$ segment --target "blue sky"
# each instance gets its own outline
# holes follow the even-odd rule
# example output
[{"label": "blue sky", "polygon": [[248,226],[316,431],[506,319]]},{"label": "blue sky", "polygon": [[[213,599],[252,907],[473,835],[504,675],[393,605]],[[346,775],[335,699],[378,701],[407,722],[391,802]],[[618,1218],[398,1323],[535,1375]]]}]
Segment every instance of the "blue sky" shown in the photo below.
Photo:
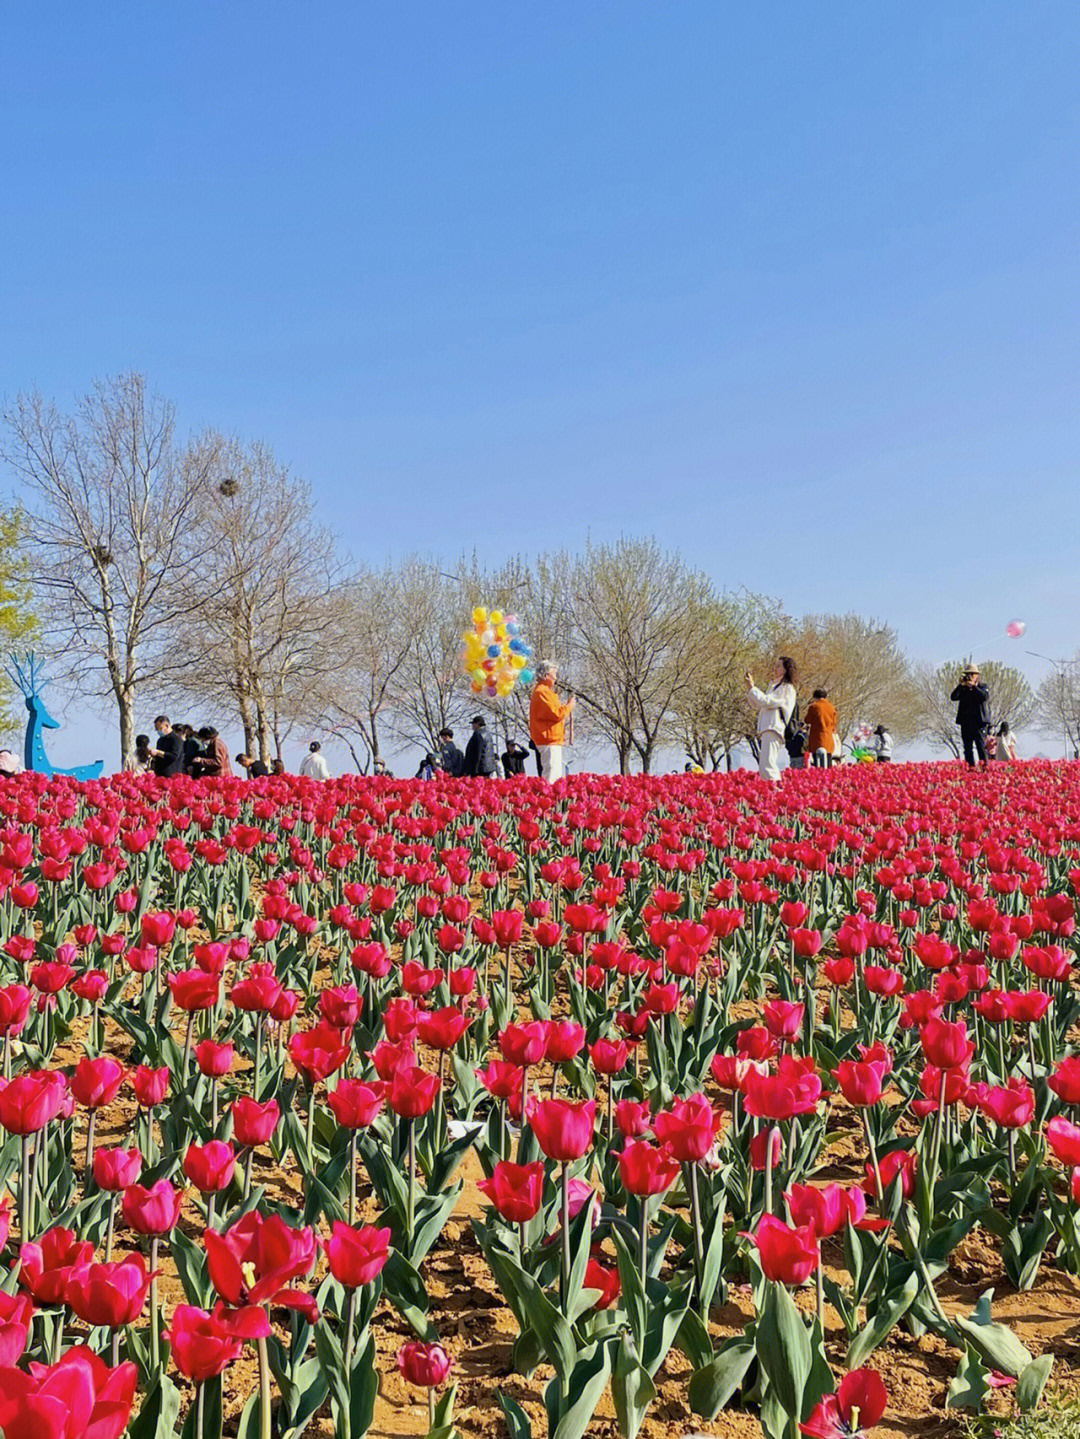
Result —
[{"label": "blue sky", "polygon": [[0,275],[0,394],[36,387],[67,404],[100,374],[139,368],[176,403],[182,424],[261,438],[313,485],[323,514],[357,558],[476,547],[482,558],[652,531],[720,581],[777,594],[793,610],[854,609],[893,621],[914,656],[940,661],[976,644],[982,656],[1029,662],[1003,634],[1009,618],[1027,620],[1026,647],[1061,656],[1079,645],[1076,515],[1080,400],[1080,12],[1074,3],[817,4],[601,3],[130,4],[15,6],[5,17]]}]

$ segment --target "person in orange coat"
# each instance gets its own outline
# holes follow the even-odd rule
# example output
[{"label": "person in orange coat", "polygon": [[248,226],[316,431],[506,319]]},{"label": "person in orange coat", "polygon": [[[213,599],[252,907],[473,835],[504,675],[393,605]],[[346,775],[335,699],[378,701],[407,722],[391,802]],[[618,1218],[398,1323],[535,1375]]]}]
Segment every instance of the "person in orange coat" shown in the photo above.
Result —
[{"label": "person in orange coat", "polygon": [[813,764],[819,768],[831,764],[836,745],[835,732],[838,714],[824,689],[814,689],[811,703],[806,712],[806,720],[809,726],[807,750],[813,757]]},{"label": "person in orange coat", "polygon": [[539,754],[542,775],[551,784],[562,778],[564,773],[563,750],[565,739],[565,720],[575,706],[574,696],[564,703],[560,700],[555,690],[557,667],[551,662],[544,662],[537,671],[537,680],[530,701],[530,737]]}]

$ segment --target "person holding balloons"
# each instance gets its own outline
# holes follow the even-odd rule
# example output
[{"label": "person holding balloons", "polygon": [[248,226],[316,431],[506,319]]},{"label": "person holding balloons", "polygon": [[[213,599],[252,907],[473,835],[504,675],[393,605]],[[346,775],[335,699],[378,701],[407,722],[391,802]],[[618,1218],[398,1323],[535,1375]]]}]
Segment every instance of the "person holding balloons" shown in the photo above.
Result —
[{"label": "person holding balloons", "polygon": [[553,784],[564,777],[565,722],[575,707],[575,699],[572,695],[565,703],[560,700],[555,688],[558,667],[551,661],[545,661],[540,665],[530,704],[530,737],[539,754],[543,779]]}]

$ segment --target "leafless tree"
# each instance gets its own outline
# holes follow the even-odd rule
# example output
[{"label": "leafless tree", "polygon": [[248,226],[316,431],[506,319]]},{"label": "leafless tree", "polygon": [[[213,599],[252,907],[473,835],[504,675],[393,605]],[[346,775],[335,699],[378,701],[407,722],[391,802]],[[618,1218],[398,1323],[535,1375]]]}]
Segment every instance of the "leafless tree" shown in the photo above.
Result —
[{"label": "leafless tree", "polygon": [[26,516],[22,539],[40,612],[43,640],[54,655],[64,654],[83,692],[111,698],[118,712],[122,764],[133,763],[136,702],[142,691],[156,692],[173,676],[175,659],[171,638],[180,627],[193,624],[192,608],[214,601],[214,585],[200,582],[209,557],[197,537],[200,517],[217,478],[219,443],[214,435],[178,443],[172,405],[148,391],[143,376],[129,374],[102,381],[66,416],[39,394],[20,395],[4,414],[6,433],[1,454],[15,474]]},{"label": "leafless tree", "polygon": [[1070,661],[1058,663],[1052,672],[1044,677],[1036,693],[1036,709],[1035,718],[1041,731],[1048,736],[1054,736],[1063,739],[1066,756],[1080,757],[1080,650]]},{"label": "leafless tree", "polygon": [[700,664],[694,669],[692,679],[677,697],[674,709],[674,736],[690,760],[706,769],[718,769],[723,762],[730,768],[732,751],[753,730],[753,717],[746,700],[745,672],[764,673],[776,651],[783,617],[777,602],[745,592],[717,597],[710,603],[705,621]]},{"label": "leafless tree", "polygon": [[799,687],[802,710],[806,709],[814,688],[825,688],[837,711],[839,735],[844,736],[859,722],[884,723],[897,738],[912,738],[919,732],[922,707],[917,701],[909,663],[901,650],[895,630],[880,621],[849,613],[808,615],[792,624],[782,638],[784,649],[796,658],[800,679]]},{"label": "leafless tree", "polygon": [[220,441],[221,477],[200,515],[197,535],[209,558],[202,575],[215,597],[196,623],[175,633],[178,683],[194,700],[232,705],[244,729],[245,747],[266,761],[274,751],[279,757],[284,736],[298,718],[310,718],[309,692],[320,681],[342,619],[343,566],[330,531],[317,520],[308,486],[292,476],[265,445]]}]

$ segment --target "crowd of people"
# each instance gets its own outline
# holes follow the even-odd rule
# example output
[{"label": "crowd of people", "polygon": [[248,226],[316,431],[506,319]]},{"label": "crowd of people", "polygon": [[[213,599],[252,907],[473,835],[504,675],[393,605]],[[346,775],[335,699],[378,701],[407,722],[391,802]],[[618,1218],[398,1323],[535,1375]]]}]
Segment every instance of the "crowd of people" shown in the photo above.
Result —
[{"label": "crowd of people", "polygon": [[[428,780],[442,774],[452,777],[524,776],[531,751],[535,759],[536,773],[552,784],[563,778],[575,698],[561,699],[556,688],[558,669],[552,661],[539,664],[530,700],[528,746],[508,737],[501,757],[483,714],[474,715],[464,751],[457,744],[451,727],[440,730],[437,749],[424,755],[415,777]],[[782,777],[782,757],[786,752],[788,768],[828,767],[843,759],[837,712],[825,688],[815,688],[804,716],[800,714],[795,660],[780,655],[769,684],[759,687],[751,673],[746,674],[747,698],[757,717],[753,741],[761,776],[776,782]],[[154,720],[155,738],[140,734],[136,739],[136,771],[167,777],[183,774],[199,777],[235,774],[225,741],[213,726],[173,725],[165,714]],[[1007,721],[991,726],[989,690],[975,665],[967,665],[952,693],[964,759],[969,764],[1017,760],[1016,744]],[[890,764],[895,742],[886,724],[880,722],[868,736],[865,750],[854,750],[854,756]],[[239,771],[252,779],[286,773],[282,760],[265,761],[242,751],[234,757]],[[321,781],[331,777],[319,740],[311,740],[298,774]],[[375,776],[390,775],[384,761],[375,760]],[[688,761],[684,769],[696,773],[699,767]]]}]

